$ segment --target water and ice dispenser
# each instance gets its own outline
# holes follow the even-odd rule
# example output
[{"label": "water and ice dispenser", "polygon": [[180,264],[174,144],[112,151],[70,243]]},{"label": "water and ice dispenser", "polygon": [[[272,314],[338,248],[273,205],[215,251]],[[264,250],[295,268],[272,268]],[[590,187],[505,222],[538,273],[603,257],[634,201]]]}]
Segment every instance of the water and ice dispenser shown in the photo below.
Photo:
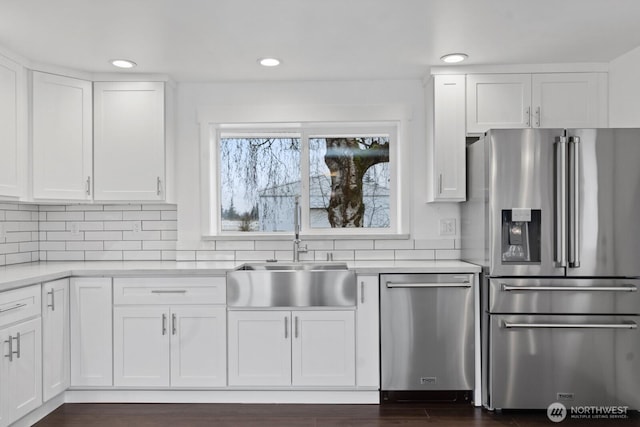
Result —
[{"label": "water and ice dispenser", "polygon": [[513,209],[502,210],[502,236],[501,243],[502,263],[509,264],[523,264],[540,263],[541,257],[541,210],[537,209]]}]

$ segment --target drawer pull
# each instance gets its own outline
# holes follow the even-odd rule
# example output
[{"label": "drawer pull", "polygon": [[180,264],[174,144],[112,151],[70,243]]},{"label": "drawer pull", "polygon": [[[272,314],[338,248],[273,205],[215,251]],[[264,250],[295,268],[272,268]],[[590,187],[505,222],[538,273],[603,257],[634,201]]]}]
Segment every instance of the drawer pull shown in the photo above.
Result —
[{"label": "drawer pull", "polygon": [[592,324],[588,323],[582,324],[547,323],[513,323],[504,321],[504,328],[521,329],[565,329],[569,328],[592,329],[637,329],[637,324],[633,322],[616,324],[605,324],[607,323],[599,324],[601,323]]},{"label": "drawer pull", "polygon": [[4,309],[0,309],[0,313],[2,313],[25,307],[28,305],[24,303],[19,303],[21,304],[15,304],[17,305]]},{"label": "drawer pull", "polygon": [[166,314],[162,314],[162,334],[163,336],[166,335],[167,331],[167,326],[166,324],[167,318]]},{"label": "drawer pull", "polygon": [[636,286],[632,285],[614,286],[517,286],[502,284],[502,290],[507,292],[516,291],[572,291],[601,292],[635,292],[638,290]]},{"label": "drawer pull", "polygon": [[172,335],[176,335],[177,331],[176,318],[176,314],[172,314]]},{"label": "drawer pull", "polygon": [[51,291],[47,292],[47,295],[51,295],[51,304],[47,304],[47,307],[50,307],[52,311],[55,311],[55,296],[53,288]]},{"label": "drawer pull", "polygon": [[187,292],[187,290],[152,290],[151,293],[160,294],[183,294]]},{"label": "drawer pull", "polygon": [[13,352],[17,357],[19,359],[21,355],[21,349],[20,351],[21,345],[20,333],[18,332],[16,335],[17,346],[17,350]]}]

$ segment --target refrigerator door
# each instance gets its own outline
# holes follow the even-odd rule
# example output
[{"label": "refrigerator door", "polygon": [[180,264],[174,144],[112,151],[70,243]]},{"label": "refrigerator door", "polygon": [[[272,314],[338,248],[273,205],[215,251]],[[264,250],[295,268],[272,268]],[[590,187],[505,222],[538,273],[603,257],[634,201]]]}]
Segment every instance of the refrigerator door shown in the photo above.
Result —
[{"label": "refrigerator door", "polygon": [[562,220],[556,224],[556,217],[563,212],[556,210],[556,206],[563,193],[557,189],[558,181],[556,175],[565,176],[565,163],[555,161],[564,157],[565,150],[560,150],[557,143],[564,131],[560,129],[501,129],[489,131],[486,136],[489,140],[488,156],[489,224],[490,276],[565,276],[562,260],[563,254],[558,253],[560,239],[566,235]]},{"label": "refrigerator door", "polygon": [[569,209],[568,260],[567,276],[598,276],[635,277],[640,276],[640,212],[640,129],[576,129],[567,131],[575,155],[577,167],[569,169],[569,188],[574,183],[578,193],[569,194],[569,205],[575,202],[576,209]]}]

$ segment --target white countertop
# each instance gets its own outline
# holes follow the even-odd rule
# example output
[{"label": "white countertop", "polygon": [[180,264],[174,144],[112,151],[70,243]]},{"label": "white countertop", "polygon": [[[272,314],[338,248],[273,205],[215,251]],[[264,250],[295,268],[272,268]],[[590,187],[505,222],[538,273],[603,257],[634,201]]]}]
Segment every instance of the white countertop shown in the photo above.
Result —
[{"label": "white countertop", "polygon": [[[166,261],[97,261],[89,262],[77,261],[75,262],[41,262],[18,264],[4,267],[0,267],[0,291],[12,289],[37,283],[55,280],[71,276],[86,277],[146,275],[221,275],[247,262],[211,261],[202,262]],[[456,260],[428,261],[390,261],[358,261],[346,262],[349,268],[355,270],[357,274],[402,273],[477,273],[481,271],[480,266]]]}]

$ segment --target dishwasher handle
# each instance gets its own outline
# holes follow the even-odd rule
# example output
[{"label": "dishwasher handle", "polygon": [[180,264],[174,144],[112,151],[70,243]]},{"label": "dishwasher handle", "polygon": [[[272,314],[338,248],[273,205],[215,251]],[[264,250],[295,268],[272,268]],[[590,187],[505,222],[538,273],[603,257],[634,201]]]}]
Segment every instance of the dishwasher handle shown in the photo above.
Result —
[{"label": "dishwasher handle", "polygon": [[396,282],[386,281],[386,288],[469,288],[473,285],[467,280],[460,282]]}]

